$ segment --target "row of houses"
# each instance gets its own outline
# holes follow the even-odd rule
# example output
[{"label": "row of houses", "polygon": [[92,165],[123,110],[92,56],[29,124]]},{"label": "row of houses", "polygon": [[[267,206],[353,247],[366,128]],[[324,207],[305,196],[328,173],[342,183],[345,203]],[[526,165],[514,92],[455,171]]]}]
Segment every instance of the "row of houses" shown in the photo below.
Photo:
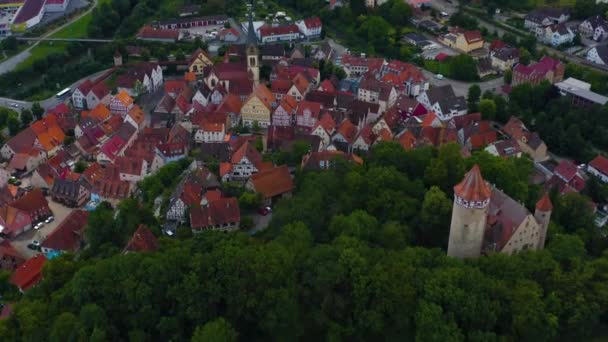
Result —
[{"label": "row of houses", "polygon": [[[321,35],[323,27],[321,20],[317,17],[312,17],[310,18],[302,19],[290,24],[281,25],[273,24],[268,24],[264,22],[256,22],[252,25],[255,30],[255,35],[262,44],[282,42],[292,42],[304,39],[312,39],[319,38]],[[247,22],[241,24],[241,28],[246,36],[248,33],[249,27]]]}]

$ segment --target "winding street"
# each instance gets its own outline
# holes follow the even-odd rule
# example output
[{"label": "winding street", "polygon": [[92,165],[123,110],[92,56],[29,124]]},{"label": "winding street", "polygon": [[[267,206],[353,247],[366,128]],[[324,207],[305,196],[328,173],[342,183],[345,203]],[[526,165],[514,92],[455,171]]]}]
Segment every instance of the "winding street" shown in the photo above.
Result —
[{"label": "winding street", "polygon": [[14,70],[17,66],[19,64],[30,56],[30,51],[42,41],[59,31],[68,26],[77,20],[93,11],[93,10],[98,4],[98,0],[92,0],[93,4],[90,8],[85,11],[74,17],[69,21],[62,25],[46,33],[42,36],[38,38],[34,38],[33,40],[37,40],[33,44],[23,51],[14,56],[0,63],[0,75]]}]

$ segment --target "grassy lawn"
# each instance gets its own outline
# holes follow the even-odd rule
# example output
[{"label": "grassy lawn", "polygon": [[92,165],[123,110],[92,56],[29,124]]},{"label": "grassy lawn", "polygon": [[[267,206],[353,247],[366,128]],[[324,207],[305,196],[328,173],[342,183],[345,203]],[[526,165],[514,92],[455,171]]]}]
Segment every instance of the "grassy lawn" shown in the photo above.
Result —
[{"label": "grassy lawn", "polygon": [[54,53],[58,53],[63,52],[66,46],[66,43],[60,42],[42,42],[39,44],[30,51],[30,56],[24,61],[17,65],[16,71],[20,71],[31,67],[36,60],[46,58],[49,54]]},{"label": "grassy lawn", "polygon": [[[88,37],[88,26],[92,19],[92,11],[86,15],[75,21],[69,25],[57,32],[50,36],[50,38],[84,38]],[[98,0],[98,7],[105,3],[110,3],[112,0]]]},{"label": "grassy lawn", "polygon": [[83,38],[87,37],[88,33],[88,26],[92,19],[92,15],[93,14],[89,13],[66,27],[50,36],[50,38]]}]

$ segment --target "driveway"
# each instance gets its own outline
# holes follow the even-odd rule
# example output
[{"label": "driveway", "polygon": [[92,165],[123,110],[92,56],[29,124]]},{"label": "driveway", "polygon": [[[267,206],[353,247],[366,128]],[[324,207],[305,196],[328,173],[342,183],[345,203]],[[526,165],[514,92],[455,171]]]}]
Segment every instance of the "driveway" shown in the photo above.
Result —
[{"label": "driveway", "polygon": [[250,235],[253,235],[262,230],[266,229],[269,225],[272,219],[273,213],[272,215],[272,212],[264,216],[257,214],[253,215],[254,227],[250,229],[247,233]]},{"label": "driveway", "polygon": [[33,229],[19,236],[11,242],[15,248],[15,249],[28,258],[40,253],[29,249],[26,246],[34,240],[41,242],[43,242],[46,237],[51,234],[74,209],[66,207],[62,205],[52,201],[50,197],[47,197],[47,201],[55,219],[50,223],[45,225],[37,231]]}]

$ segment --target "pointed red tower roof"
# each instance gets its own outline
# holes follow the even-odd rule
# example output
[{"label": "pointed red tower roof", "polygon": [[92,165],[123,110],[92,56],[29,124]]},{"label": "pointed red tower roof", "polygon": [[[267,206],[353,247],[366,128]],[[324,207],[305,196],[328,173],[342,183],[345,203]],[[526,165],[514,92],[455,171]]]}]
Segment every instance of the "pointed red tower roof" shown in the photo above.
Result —
[{"label": "pointed red tower roof", "polygon": [[536,208],[537,210],[547,212],[552,210],[553,206],[548,194],[549,193],[545,193],[541,199],[536,203]]},{"label": "pointed red tower roof", "polygon": [[454,188],[455,195],[467,201],[472,202],[485,201],[489,199],[491,195],[491,189],[487,182],[483,179],[479,167],[476,163],[469,172],[465,176],[462,182],[456,185]]}]

